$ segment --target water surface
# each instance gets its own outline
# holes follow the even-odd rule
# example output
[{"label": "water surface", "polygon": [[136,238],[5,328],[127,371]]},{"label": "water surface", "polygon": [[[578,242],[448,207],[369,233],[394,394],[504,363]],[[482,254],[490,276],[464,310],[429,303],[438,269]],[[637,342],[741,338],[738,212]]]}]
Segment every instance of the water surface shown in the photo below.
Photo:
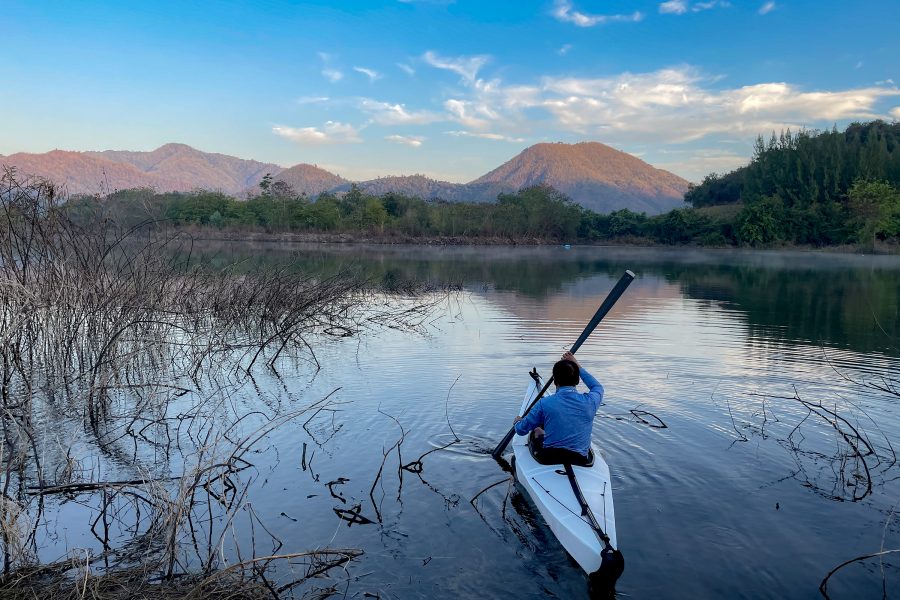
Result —
[{"label": "water surface", "polygon": [[[435,248],[221,244],[206,248],[204,258],[224,265],[239,259],[248,270],[276,262],[314,273],[333,273],[349,267],[387,284],[423,279],[461,287],[440,304],[428,326],[418,333],[383,328],[358,338],[322,339],[313,344],[320,371],[307,361],[284,359],[277,373],[262,373],[237,398],[246,411],[261,409],[272,415],[332,394],[331,410],[276,428],[255,453],[249,503],[288,552],[321,547],[359,547],[366,553],[335,578],[339,594],[388,598],[519,597],[586,598],[586,577],[566,555],[520,491],[487,454],[510,427],[532,366],[547,375],[553,362],[572,343],[624,269],[632,269],[638,278],[579,353],[579,359],[605,384],[606,396],[593,428],[611,469],[619,541],[627,566],[618,588],[624,597],[819,597],[818,584],[833,567],[855,556],[900,546],[892,513],[899,491],[893,449],[900,446],[896,395],[872,388],[900,378],[900,258],[827,254],[590,248]],[[847,566],[828,583],[833,598],[882,597],[882,576],[877,561]],[[862,440],[844,438],[825,409],[847,419],[874,452],[856,456]],[[460,442],[425,456],[420,473],[398,468],[458,437]],[[257,541],[248,525],[238,525],[237,540],[245,549]],[[373,524],[349,523],[334,511],[355,509]],[[659,429],[634,416],[632,409],[650,412],[667,426]],[[887,591],[896,587],[898,573],[886,556]],[[55,523],[72,535],[63,510]]]}]

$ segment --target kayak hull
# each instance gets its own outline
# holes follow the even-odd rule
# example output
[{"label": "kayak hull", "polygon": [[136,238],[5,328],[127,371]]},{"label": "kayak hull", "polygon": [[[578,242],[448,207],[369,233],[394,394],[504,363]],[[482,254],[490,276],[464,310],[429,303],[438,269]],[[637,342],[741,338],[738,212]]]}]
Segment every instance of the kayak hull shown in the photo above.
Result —
[{"label": "kayak hull", "polygon": [[[583,570],[589,574],[597,570],[601,563],[601,551],[604,546],[586,518],[581,515],[581,508],[562,465],[542,465],[533,458],[527,443],[528,436],[516,435],[511,442],[514,458],[516,480],[529,495],[557,539]],[[583,495],[601,528],[609,536],[611,545],[617,549],[614,509],[609,468],[596,444],[592,444],[594,459],[592,467],[572,466],[575,476]],[[538,382],[532,382],[528,386],[520,413],[522,414],[540,390]]]}]

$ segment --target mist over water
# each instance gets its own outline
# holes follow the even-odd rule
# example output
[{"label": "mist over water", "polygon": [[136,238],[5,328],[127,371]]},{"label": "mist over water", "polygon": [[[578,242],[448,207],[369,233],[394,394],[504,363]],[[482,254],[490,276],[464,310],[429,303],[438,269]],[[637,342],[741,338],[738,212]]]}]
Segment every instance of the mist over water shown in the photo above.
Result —
[{"label": "mist over water", "polygon": [[[251,270],[270,263],[319,274],[355,269],[389,286],[416,279],[461,287],[440,304],[430,324],[419,334],[385,328],[354,338],[326,338],[312,342],[321,371],[309,359],[284,359],[234,397],[238,410],[276,415],[332,394],[329,409],[276,428],[254,451],[248,499],[253,511],[289,552],[317,548],[360,548],[366,553],[348,566],[337,592],[393,598],[504,597],[587,597],[586,577],[566,555],[518,487],[506,481],[478,494],[507,477],[488,454],[511,425],[532,366],[547,376],[554,360],[571,344],[626,267],[638,278],[577,355],[606,388],[605,402],[594,423],[594,437],[611,467],[619,543],[627,564],[617,589],[625,597],[816,597],[824,575],[844,560],[900,545],[892,510],[897,497],[898,397],[872,387],[900,376],[900,260],[894,257],[780,253],[588,248],[434,248],[217,244],[199,250],[202,260]],[[881,597],[882,579],[877,562],[869,561],[841,569],[827,584],[832,597]],[[92,541],[74,533],[83,511],[64,502],[54,508],[50,553]],[[856,453],[832,423],[835,413],[852,425],[873,451]],[[237,521],[235,542],[246,552],[263,537],[247,523]],[[888,590],[896,585],[898,574],[889,555],[884,560]],[[667,428],[649,427],[631,409],[654,414]],[[421,472],[399,468],[459,438],[459,442],[421,458]]]}]

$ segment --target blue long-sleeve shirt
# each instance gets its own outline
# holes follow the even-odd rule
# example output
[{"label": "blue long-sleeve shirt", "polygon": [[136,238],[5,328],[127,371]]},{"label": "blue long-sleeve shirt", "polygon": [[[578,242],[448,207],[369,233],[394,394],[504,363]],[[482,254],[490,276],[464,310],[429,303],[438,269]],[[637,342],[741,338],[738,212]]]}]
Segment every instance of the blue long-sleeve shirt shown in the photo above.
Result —
[{"label": "blue long-sleeve shirt", "polygon": [[538,426],[542,426],[545,432],[543,447],[564,448],[586,456],[590,447],[593,419],[603,398],[604,388],[597,380],[581,366],[580,377],[589,389],[589,393],[579,393],[575,386],[560,387],[555,394],[542,398],[528,413],[524,418],[515,424],[515,432],[520,435],[526,435]]}]

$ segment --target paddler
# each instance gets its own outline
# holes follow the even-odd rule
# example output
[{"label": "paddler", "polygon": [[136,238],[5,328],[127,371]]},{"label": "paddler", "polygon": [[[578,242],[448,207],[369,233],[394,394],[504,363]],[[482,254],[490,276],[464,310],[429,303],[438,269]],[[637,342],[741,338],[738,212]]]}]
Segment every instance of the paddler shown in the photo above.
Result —
[{"label": "paddler", "polygon": [[[517,416],[514,420],[514,428],[518,435],[532,434],[529,442],[535,459],[542,464],[563,464],[584,465],[588,463],[593,421],[603,397],[604,390],[602,385],[578,363],[573,353],[567,351],[553,367],[553,378],[557,388],[556,393],[541,398],[525,417]],[[590,390],[586,393],[579,393],[576,388],[581,378]]]}]

